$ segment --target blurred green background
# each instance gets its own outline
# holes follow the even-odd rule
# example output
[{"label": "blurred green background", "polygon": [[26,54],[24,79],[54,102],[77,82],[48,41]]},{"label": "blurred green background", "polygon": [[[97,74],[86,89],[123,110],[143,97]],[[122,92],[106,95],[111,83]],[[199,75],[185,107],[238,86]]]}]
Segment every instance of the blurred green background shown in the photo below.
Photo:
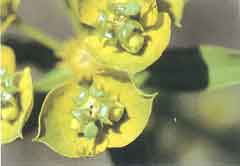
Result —
[{"label": "blurred green background", "polygon": [[[36,134],[36,119],[40,106],[45,94],[35,94],[36,100],[34,108],[34,112],[25,129],[25,135],[26,139],[17,141],[8,145],[2,146],[2,166],[43,166],[110,166],[114,165],[129,166],[127,165],[154,166],[236,166],[240,165],[240,86],[237,86],[210,92],[203,89],[207,86],[207,68],[202,59],[198,49],[198,44],[214,44],[231,48],[240,48],[240,4],[239,0],[190,0],[186,8],[182,29],[173,29],[173,33],[170,47],[162,58],[148,70],[154,71],[155,77],[147,84],[157,87],[161,93],[155,102],[154,109],[148,126],[143,134],[133,143],[122,149],[113,149],[94,158],[88,159],[68,159],[60,156],[49,149],[45,145],[31,142],[31,138]],[[71,37],[72,33],[69,21],[65,14],[63,4],[58,0],[23,0],[20,10],[20,15],[24,17],[27,23],[37,26],[46,32],[60,39],[67,39]],[[35,66],[33,77],[38,78],[41,74],[41,68],[48,69],[54,65],[53,63],[55,59],[51,57],[51,51],[37,44],[27,40],[24,41],[10,37],[8,35],[19,35],[13,28],[5,38],[5,42],[13,46],[16,52],[19,65],[25,62],[30,63]]]}]

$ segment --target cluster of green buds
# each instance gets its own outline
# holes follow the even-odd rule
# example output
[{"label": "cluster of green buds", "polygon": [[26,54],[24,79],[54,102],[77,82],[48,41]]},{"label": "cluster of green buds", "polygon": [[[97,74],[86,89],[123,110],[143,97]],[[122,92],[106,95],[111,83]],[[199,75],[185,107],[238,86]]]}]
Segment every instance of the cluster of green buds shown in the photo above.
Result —
[{"label": "cluster of green buds", "polygon": [[75,130],[80,134],[89,139],[96,138],[100,130],[102,130],[109,126],[112,126],[120,122],[120,121],[123,117],[125,110],[124,106],[120,103],[117,97],[111,97],[109,94],[98,88],[94,85],[89,86],[91,87],[85,89],[81,89],[78,96],[74,99],[75,101],[74,108],[72,112],[72,116],[73,116],[71,123],[71,128]]},{"label": "cluster of green buds", "polygon": [[121,3],[113,3],[109,4],[109,6],[107,10],[101,12],[98,19],[98,28],[102,37],[103,37],[107,44],[118,45],[123,49],[128,52],[133,54],[137,54],[138,53],[144,48],[145,38],[143,34],[144,29],[138,19],[140,14],[141,8],[140,6],[137,2],[133,1],[129,1],[131,2]]},{"label": "cluster of green buds", "polygon": [[1,109],[1,118],[2,120],[13,121],[17,119],[19,113],[18,113],[16,97],[14,96],[17,96],[18,90],[14,82],[15,82],[16,78],[15,74],[11,74],[7,73],[4,69],[0,69],[0,80],[1,78],[0,87],[0,91]]}]

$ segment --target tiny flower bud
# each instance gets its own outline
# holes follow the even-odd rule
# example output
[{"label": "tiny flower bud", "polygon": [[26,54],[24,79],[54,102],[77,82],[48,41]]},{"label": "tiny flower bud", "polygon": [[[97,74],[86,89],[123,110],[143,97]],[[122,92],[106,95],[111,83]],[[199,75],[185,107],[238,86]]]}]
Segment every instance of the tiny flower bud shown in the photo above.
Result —
[{"label": "tiny flower bud", "polygon": [[119,41],[122,48],[126,50],[128,52],[134,54],[138,53],[142,48],[143,48],[145,39],[143,35],[141,34],[143,31],[144,30],[142,25],[137,21],[133,20],[128,20],[117,32]]},{"label": "tiny flower bud", "polygon": [[132,36],[129,40],[127,52],[128,51],[131,53],[135,54],[139,52],[143,47],[144,43],[144,39],[145,40],[143,36],[138,34],[136,34]]},{"label": "tiny flower bud", "polygon": [[124,108],[116,108],[112,110],[110,114],[110,120],[117,122],[121,119],[124,113]]}]

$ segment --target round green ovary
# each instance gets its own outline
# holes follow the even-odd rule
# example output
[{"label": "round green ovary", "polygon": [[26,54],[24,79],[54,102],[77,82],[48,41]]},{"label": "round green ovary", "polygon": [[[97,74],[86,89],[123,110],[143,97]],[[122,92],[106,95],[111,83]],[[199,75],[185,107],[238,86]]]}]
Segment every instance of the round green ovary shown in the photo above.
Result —
[{"label": "round green ovary", "polygon": [[128,50],[128,52],[135,54],[139,52],[143,47],[144,43],[145,40],[143,36],[139,34],[134,34],[136,35],[132,35],[126,43],[123,43],[121,44],[124,49]]},{"label": "round green ovary", "polygon": [[144,30],[142,25],[137,21],[133,20],[129,19],[131,20],[128,20],[120,28],[117,33],[118,38],[122,47],[123,48],[130,53],[136,54],[137,53],[143,48],[145,38],[144,37],[141,33]]},{"label": "round green ovary", "polygon": [[110,96],[103,91],[98,89],[94,86],[93,85],[87,90],[85,89],[81,91],[80,92],[78,97],[76,97],[77,100],[73,109],[72,114],[71,128],[81,134],[85,137],[90,139],[95,138],[96,138],[98,134],[100,129],[101,129],[105,126],[111,126],[115,123],[119,122],[119,121],[122,117],[124,112],[124,108],[117,100],[113,100]]},{"label": "round green ovary", "polygon": [[140,11],[140,7],[138,3],[134,2],[128,2],[130,3],[116,4],[111,5],[109,10],[100,13],[100,15],[98,21],[98,28],[101,35],[101,36],[105,38],[106,43],[108,43],[112,45],[117,45],[118,42],[122,49],[130,53],[135,54],[139,53],[139,52],[144,46],[145,37],[141,34],[144,30],[142,26],[137,18],[131,17],[138,15]]},{"label": "round green ovary", "polygon": [[124,108],[116,108],[113,110],[112,111],[110,115],[110,118],[111,120],[116,122],[120,120],[124,113]]}]

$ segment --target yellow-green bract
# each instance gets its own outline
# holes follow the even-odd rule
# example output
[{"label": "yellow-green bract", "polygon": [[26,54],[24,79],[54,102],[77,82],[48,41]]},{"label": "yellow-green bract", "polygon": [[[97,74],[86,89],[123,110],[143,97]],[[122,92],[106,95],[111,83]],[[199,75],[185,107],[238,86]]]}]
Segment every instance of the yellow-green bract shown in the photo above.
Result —
[{"label": "yellow-green bract", "polygon": [[[113,77],[104,75],[100,75],[95,77],[93,81],[96,86],[100,88],[105,92],[109,93],[113,97],[119,98],[119,102],[126,108],[126,116],[115,125],[109,125],[105,128],[100,128],[96,137],[95,138],[95,133],[88,133],[87,137],[72,129],[71,123],[73,118],[72,113],[72,109],[74,106],[74,98],[79,95],[79,89],[82,89],[82,85],[75,81],[67,83],[51,91],[46,98],[42,107],[39,119],[39,129],[38,134],[35,140],[45,144],[58,153],[64,156],[73,158],[80,157],[94,156],[104,151],[108,148],[117,148],[125,146],[129,144],[137,138],[143,131],[148,121],[152,108],[152,103],[155,95],[147,95],[142,93],[136,89],[129,79],[120,80]],[[95,130],[96,126],[89,126]]]},{"label": "yellow-green bract", "polygon": [[30,68],[26,68],[20,72],[15,72],[16,65],[15,64],[15,57],[14,53],[11,48],[2,45],[1,50],[1,69],[0,67],[1,73],[1,82],[0,86],[1,102],[1,121],[0,119],[1,133],[0,140],[2,144],[10,143],[18,138],[22,138],[22,130],[31,113],[33,102],[33,89],[31,76],[30,72]]}]

